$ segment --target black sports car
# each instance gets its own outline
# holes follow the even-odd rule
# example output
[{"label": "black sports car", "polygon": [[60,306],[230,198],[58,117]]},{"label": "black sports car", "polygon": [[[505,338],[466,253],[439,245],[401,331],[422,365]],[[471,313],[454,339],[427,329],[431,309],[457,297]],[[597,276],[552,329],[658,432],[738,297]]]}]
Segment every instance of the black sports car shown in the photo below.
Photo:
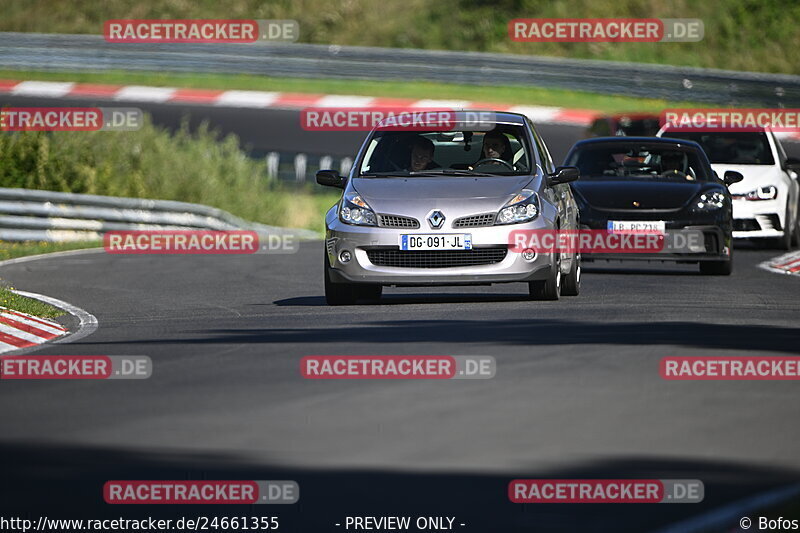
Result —
[{"label": "black sports car", "polygon": [[565,164],[580,168],[580,180],[571,184],[579,207],[581,228],[614,232],[649,232],[663,234],[665,247],[656,253],[583,253],[583,260],[610,259],[638,259],[698,263],[703,274],[729,275],[732,270],[732,205],[728,185],[741,181],[742,175],[736,172],[726,172],[723,180],[716,175],[701,147],[695,142],[675,139],[643,137],[608,137],[589,139],[576,143],[567,155]]}]

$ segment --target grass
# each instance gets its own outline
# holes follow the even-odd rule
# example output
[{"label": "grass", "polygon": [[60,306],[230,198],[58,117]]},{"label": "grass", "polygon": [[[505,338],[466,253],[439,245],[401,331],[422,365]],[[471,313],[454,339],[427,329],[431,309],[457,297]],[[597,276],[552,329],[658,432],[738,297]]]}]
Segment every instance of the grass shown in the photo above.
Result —
[{"label": "grass", "polygon": [[80,242],[38,242],[34,241],[26,242],[14,242],[0,241],[0,262],[5,260],[34,255],[63,251],[67,251],[88,248],[92,248],[102,246],[102,242],[98,241]]},{"label": "grass", "polygon": [[63,310],[37,300],[21,296],[12,292],[11,288],[0,285],[0,307],[3,307],[20,312],[44,318],[54,318],[66,314]]},{"label": "grass", "polygon": [[[300,24],[300,42],[312,43],[494,52],[681,65],[738,70],[800,74],[800,65],[793,51],[800,49],[800,3],[781,0],[728,0],[721,2],[642,0],[494,0],[488,3],[469,0],[338,0],[229,0],[222,2],[215,0],[103,0],[19,0],[5,3],[0,21],[0,31],[43,32],[101,34],[105,19],[211,18],[226,19],[295,19]],[[704,40],[696,43],[520,43],[510,40],[507,29],[509,21],[516,18],[579,18],[698,18],[704,22]]]},{"label": "grass", "polygon": [[[80,242],[62,243],[40,242],[12,242],[0,241],[0,261],[26,256],[100,246],[101,242]],[[11,291],[11,287],[6,287],[0,278],[0,307],[4,307],[32,315],[45,318],[54,318],[66,314],[63,310],[33,299],[17,295]]]},{"label": "grass", "polygon": [[250,75],[207,75],[167,73],[111,71],[97,72],[50,72],[30,70],[0,70],[0,79],[48,81],[67,81],[87,83],[158,86],[226,90],[253,90],[304,93],[337,94],[421,99],[453,99],[512,105],[535,105],[587,109],[609,113],[643,111],[657,112],[667,107],[702,107],[704,104],[689,102],[671,102],[660,99],[651,99],[599,94],[579,91],[518,86],[484,86],[423,82],[385,82],[360,80],[279,78]]},{"label": "grass", "polygon": [[339,196],[336,191],[323,191],[313,185],[298,185],[281,183],[267,178],[264,162],[248,158],[240,148],[239,139],[234,135],[221,136],[204,124],[192,132],[186,122],[174,133],[155,126],[147,116],[144,125],[139,131],[121,132],[25,132],[0,135],[0,186],[90,194],[182,201],[214,206],[247,220],[271,225],[305,228],[321,232],[324,228],[324,211],[320,205],[332,205]]}]

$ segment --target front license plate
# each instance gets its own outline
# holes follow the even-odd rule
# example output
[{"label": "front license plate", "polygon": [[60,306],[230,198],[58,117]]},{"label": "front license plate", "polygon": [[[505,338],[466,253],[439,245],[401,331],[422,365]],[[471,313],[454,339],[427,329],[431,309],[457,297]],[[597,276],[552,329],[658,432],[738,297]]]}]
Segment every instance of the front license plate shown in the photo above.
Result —
[{"label": "front license plate", "polygon": [[612,233],[622,233],[649,232],[663,234],[665,233],[665,221],[608,221],[608,231]]},{"label": "front license plate", "polygon": [[405,251],[418,250],[472,250],[472,245],[471,234],[420,234],[416,235],[400,235],[400,249]]}]

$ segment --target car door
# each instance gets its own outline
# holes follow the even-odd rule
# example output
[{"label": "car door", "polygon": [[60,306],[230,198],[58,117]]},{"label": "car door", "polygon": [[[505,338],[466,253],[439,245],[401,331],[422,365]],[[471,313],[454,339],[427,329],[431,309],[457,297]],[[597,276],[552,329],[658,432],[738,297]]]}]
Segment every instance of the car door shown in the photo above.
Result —
[{"label": "car door", "polygon": [[779,140],[771,130],[768,134],[775,148],[776,157],[782,172],[782,178],[788,185],[789,193],[787,199],[787,207],[791,217],[787,222],[787,228],[790,221],[795,221],[800,214],[800,183],[798,183],[798,174],[792,170],[788,168],[787,163],[788,158]]},{"label": "car door", "polygon": [[[557,207],[558,217],[561,222],[563,229],[565,224],[568,224],[568,217],[566,203],[566,198],[562,185],[545,186],[545,192],[548,196],[548,200]],[[554,172],[554,166],[548,150],[543,140],[536,130],[532,123],[528,120],[528,124],[531,130],[536,149],[540,156],[541,166],[546,176]]]},{"label": "car door", "polygon": [[[579,211],[571,188],[569,184],[560,184],[552,187],[559,206],[559,213],[562,224],[562,229],[574,230],[578,229]],[[537,148],[542,155],[543,161],[545,168],[545,172],[549,174],[555,172],[555,166],[549,151],[545,142],[531,124],[531,128],[536,139],[537,144]]]}]

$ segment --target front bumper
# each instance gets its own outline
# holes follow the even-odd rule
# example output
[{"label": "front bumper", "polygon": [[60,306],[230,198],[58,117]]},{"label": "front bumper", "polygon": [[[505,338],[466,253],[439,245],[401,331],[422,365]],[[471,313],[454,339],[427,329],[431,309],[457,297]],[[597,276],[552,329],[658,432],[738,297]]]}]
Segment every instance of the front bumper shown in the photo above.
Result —
[{"label": "front bumper", "polygon": [[[331,281],[342,283],[360,283],[405,286],[450,285],[470,285],[532,281],[548,279],[555,264],[553,254],[539,254],[527,261],[521,254],[508,250],[509,235],[513,230],[546,228],[546,222],[540,218],[530,223],[501,226],[436,230],[424,229],[398,229],[347,225],[337,220],[327,229],[325,244],[329,262]],[[447,266],[446,257],[433,268],[379,265],[370,260],[369,251],[395,251],[399,254],[416,252],[399,252],[400,236],[404,234],[433,234],[438,233],[468,233],[472,235],[472,245],[474,250],[506,250],[503,258],[495,263],[470,266]],[[350,251],[352,259],[344,264],[340,259],[341,251]]]},{"label": "front bumper", "polygon": [[734,224],[733,238],[779,238],[784,235],[786,207],[785,202],[778,200],[750,201],[742,199],[733,200]]},{"label": "front bumper", "polygon": [[732,221],[729,214],[724,212],[690,213],[682,210],[669,212],[616,212],[585,209],[581,213],[581,225],[582,229],[606,230],[610,220],[621,220],[664,221],[666,232],[692,231],[701,232],[703,237],[703,250],[694,250],[690,252],[673,253],[667,250],[657,253],[635,253],[603,254],[582,252],[583,259],[587,261],[598,260],[614,260],[692,262],[726,260],[730,258],[732,245]]}]

